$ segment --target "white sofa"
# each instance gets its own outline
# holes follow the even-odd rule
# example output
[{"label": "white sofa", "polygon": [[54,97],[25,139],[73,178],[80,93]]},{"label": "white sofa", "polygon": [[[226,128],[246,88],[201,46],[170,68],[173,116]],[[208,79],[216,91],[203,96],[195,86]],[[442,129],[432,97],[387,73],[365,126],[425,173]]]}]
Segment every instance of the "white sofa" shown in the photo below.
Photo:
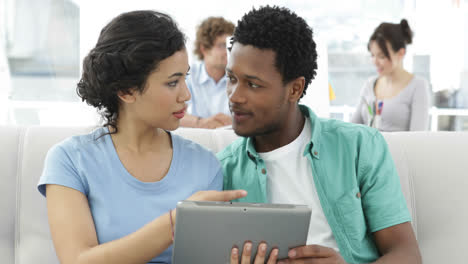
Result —
[{"label": "white sofa", "polygon": [[[453,263],[468,263],[468,133],[440,132],[425,132],[407,133],[384,133],[401,179],[402,187],[413,219],[413,223],[425,264]],[[51,240],[48,227],[45,200],[35,188],[41,173],[46,152],[54,144],[69,136],[88,132],[92,128],[80,127],[71,128],[63,127],[0,127],[0,264],[51,264],[58,263]],[[176,133],[195,141],[216,152],[237,138],[231,130],[178,129]]]}]

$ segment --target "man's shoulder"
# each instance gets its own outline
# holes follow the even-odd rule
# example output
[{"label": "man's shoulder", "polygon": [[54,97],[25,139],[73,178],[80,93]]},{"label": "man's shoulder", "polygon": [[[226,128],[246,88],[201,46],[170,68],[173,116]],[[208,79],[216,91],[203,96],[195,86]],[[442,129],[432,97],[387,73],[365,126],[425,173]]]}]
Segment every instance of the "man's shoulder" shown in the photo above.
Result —
[{"label": "man's shoulder", "polygon": [[344,142],[352,142],[359,139],[368,138],[374,137],[376,134],[380,134],[378,130],[361,124],[357,124],[333,119],[317,118],[317,121],[320,122],[322,135],[326,138],[331,139],[335,139],[339,140],[343,139],[347,141]]},{"label": "man's shoulder", "polygon": [[203,81],[204,77],[203,77],[206,73],[204,67],[204,62],[202,61],[197,60],[190,65],[189,75],[187,77],[186,82],[189,89],[193,86],[197,87],[200,86]]},{"label": "man's shoulder", "polygon": [[240,137],[229,145],[219,152],[216,155],[218,159],[223,165],[228,162],[235,162],[241,158],[241,155],[245,155],[246,151],[247,138],[243,137]]},{"label": "man's shoulder", "polygon": [[204,66],[204,62],[199,60],[196,60],[190,64],[190,76],[192,77],[197,76],[201,73]]}]

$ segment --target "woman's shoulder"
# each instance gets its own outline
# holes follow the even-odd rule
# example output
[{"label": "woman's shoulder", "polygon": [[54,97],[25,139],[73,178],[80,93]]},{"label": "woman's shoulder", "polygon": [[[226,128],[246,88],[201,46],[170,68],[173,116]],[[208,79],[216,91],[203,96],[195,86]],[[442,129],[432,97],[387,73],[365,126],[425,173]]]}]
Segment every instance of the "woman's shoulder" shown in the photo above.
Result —
[{"label": "woman's shoulder", "polygon": [[184,167],[185,171],[190,171],[190,173],[198,175],[206,175],[208,182],[212,181],[214,176],[215,178],[221,169],[221,165],[214,153],[205,147],[195,142],[178,135],[171,133],[173,142],[174,155],[175,165]]},{"label": "woman's shoulder", "polygon": [[95,148],[97,145],[102,144],[108,131],[104,127],[100,127],[94,129],[86,134],[74,135],[67,138],[54,145],[51,149],[55,149],[59,148],[66,152],[74,152],[81,149],[86,149]]},{"label": "woman's shoulder", "polygon": [[423,77],[417,75],[413,75],[413,81],[412,79],[413,86],[418,87],[427,87],[429,86],[429,82]]},{"label": "woman's shoulder", "polygon": [[174,144],[180,149],[184,156],[188,155],[192,158],[207,159],[216,159],[214,153],[205,147],[191,140],[185,138],[179,135],[172,133],[171,132],[172,139]]},{"label": "woman's shoulder", "polygon": [[368,94],[371,93],[373,94],[373,89],[375,85],[378,78],[378,76],[376,75],[374,76],[372,76],[366,79],[366,81],[365,81],[362,89],[362,93]]},{"label": "woman's shoulder", "polygon": [[378,75],[374,75],[372,76],[367,78],[366,80],[366,84],[370,86],[373,86],[377,80],[379,76]]}]

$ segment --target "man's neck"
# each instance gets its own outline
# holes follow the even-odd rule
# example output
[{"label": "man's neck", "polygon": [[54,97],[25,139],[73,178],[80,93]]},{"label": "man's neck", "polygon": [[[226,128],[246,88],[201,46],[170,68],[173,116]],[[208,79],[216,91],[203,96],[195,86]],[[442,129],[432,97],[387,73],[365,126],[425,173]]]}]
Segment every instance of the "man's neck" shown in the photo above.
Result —
[{"label": "man's neck", "polygon": [[301,133],[304,127],[305,121],[305,117],[300,110],[297,104],[294,111],[288,116],[281,128],[273,132],[266,135],[256,136],[255,139],[255,148],[257,152],[269,152],[284,146],[294,141]]},{"label": "man's neck", "polygon": [[205,63],[205,67],[206,71],[211,78],[217,83],[222,79],[225,74],[225,67],[208,65],[208,64]]}]

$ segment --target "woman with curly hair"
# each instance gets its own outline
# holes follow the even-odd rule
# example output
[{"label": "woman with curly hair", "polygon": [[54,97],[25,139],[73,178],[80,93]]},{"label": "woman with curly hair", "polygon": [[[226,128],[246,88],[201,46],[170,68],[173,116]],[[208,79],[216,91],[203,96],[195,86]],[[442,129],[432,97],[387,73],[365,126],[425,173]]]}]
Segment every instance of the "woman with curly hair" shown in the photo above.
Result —
[{"label": "woman with curly hair", "polygon": [[357,109],[352,118],[352,123],[357,123],[366,124],[374,127],[382,131],[408,131],[427,130],[428,126],[429,103],[430,99],[428,82],[424,79],[410,73],[403,68],[403,60],[406,53],[406,45],[412,43],[413,33],[408,24],[407,19],[402,19],[399,24],[383,23],[379,25],[371,36],[368,44],[368,48],[372,56],[372,60],[377,69],[378,75],[370,78],[364,85],[362,89]]},{"label": "woman with curly hair", "polygon": [[39,191],[46,196],[50,229],[57,255],[61,263],[171,263],[171,247],[176,203],[182,199],[226,201],[245,196],[245,191],[221,192],[223,174],[219,163],[213,154],[199,145],[168,132],[177,128],[186,110],[186,102],[191,98],[185,82],[189,67],[184,35],[168,15],[153,11],[135,11],[119,15],[102,29],[97,43],[84,60],[82,77],[78,84],[77,93],[86,102],[101,111],[105,125],[86,135],[70,137],[49,150],[38,186]]}]

